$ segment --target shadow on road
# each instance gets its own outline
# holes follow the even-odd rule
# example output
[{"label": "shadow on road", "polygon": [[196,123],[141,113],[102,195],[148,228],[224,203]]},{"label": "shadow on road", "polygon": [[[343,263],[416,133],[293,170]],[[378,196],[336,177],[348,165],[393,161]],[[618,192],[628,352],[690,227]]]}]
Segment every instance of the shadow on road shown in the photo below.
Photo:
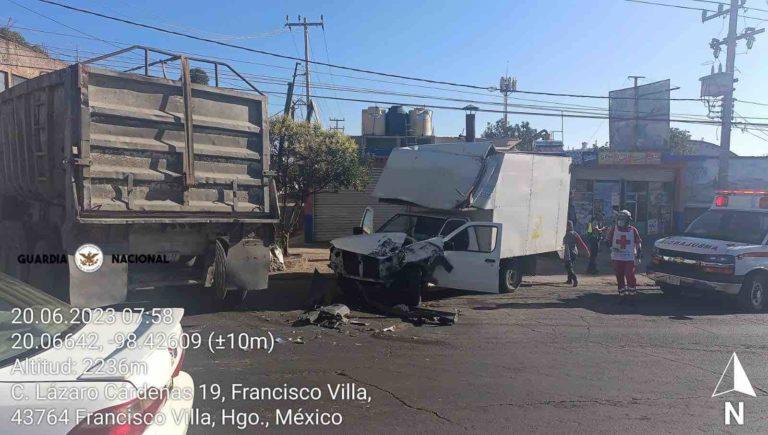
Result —
[{"label": "shadow on road", "polygon": [[[250,291],[244,302],[233,311],[288,311],[305,309],[310,298],[310,283],[312,279],[312,273],[287,273],[277,274],[270,277],[269,288],[264,290]],[[180,286],[145,290],[129,291],[128,300],[125,305],[149,309],[157,307],[177,307],[184,308],[187,315],[205,314],[223,311],[217,304],[212,289],[195,286]]]},{"label": "shadow on road", "polygon": [[624,315],[665,316],[673,320],[690,320],[693,316],[716,315],[730,315],[740,313],[739,307],[733,298],[718,295],[696,294],[684,294],[677,297],[666,296],[661,293],[640,293],[634,298],[621,297],[617,294],[593,293],[584,293],[571,298],[561,298],[554,302],[509,302],[492,305],[475,306],[473,310],[529,309],[583,308],[597,313],[609,315]]}]

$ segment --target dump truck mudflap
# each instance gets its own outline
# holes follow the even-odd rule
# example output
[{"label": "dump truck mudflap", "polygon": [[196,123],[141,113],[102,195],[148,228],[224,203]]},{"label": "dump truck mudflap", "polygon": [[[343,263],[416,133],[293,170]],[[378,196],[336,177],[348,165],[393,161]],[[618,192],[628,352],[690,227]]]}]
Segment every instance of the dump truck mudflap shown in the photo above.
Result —
[{"label": "dump truck mudflap", "polygon": [[226,265],[227,281],[228,287],[233,287],[244,290],[259,290],[266,289],[268,285],[269,264],[271,260],[269,247],[264,245],[263,240],[246,238],[233,245],[227,250],[226,259]]}]

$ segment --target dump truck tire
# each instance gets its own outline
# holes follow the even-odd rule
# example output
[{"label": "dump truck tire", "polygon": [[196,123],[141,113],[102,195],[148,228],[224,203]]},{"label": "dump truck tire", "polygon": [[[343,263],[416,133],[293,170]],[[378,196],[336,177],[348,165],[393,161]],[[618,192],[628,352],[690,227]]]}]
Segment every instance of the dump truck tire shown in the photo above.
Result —
[{"label": "dump truck tire", "polygon": [[216,305],[219,310],[231,310],[237,307],[243,303],[247,296],[247,290],[237,289],[227,289],[227,277],[226,262],[226,249],[222,240],[216,240],[215,244],[214,263],[213,288],[216,299]]}]

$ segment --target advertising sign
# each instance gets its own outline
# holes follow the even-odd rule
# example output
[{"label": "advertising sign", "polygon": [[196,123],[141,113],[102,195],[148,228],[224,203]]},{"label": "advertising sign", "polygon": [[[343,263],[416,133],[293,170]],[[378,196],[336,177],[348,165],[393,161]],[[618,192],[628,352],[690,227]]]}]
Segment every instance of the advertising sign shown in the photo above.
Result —
[{"label": "advertising sign", "polygon": [[669,149],[670,111],[670,80],[665,80],[640,86],[613,91],[609,92],[609,125],[610,147],[615,150],[632,151],[657,150],[664,150]]}]

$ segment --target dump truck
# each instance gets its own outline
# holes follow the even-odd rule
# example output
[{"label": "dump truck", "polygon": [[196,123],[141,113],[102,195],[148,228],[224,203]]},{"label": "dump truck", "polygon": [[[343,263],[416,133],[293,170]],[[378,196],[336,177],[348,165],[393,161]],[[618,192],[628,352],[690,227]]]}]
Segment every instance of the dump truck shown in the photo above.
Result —
[{"label": "dump truck", "polygon": [[464,290],[497,293],[513,292],[518,288],[524,275],[535,274],[538,256],[562,252],[567,219],[570,178],[570,157],[514,152],[496,148],[488,142],[419,145],[394,149],[372,194],[380,201],[405,205],[408,210],[394,216],[374,231],[372,224],[371,208],[366,209],[360,226],[351,230],[356,234],[331,241],[330,264],[343,288],[350,284],[381,286],[401,293],[401,301],[409,305],[418,305],[423,287],[428,284]]},{"label": "dump truck", "polygon": [[[279,219],[275,185],[269,167],[269,147],[267,97],[262,94],[191,83],[188,58],[158,50],[152,52],[172,55],[165,61],[180,61],[181,78],[177,80],[99,68],[89,63],[80,63],[33,78],[0,93],[0,266],[4,272],[52,293],[76,306],[104,306],[125,301],[129,290],[150,289],[175,285],[200,285],[208,287],[217,300],[231,306],[242,301],[249,290],[266,289],[275,222]],[[230,66],[209,60],[215,66],[217,85],[219,68]],[[145,60],[145,74],[151,65]]]}]

